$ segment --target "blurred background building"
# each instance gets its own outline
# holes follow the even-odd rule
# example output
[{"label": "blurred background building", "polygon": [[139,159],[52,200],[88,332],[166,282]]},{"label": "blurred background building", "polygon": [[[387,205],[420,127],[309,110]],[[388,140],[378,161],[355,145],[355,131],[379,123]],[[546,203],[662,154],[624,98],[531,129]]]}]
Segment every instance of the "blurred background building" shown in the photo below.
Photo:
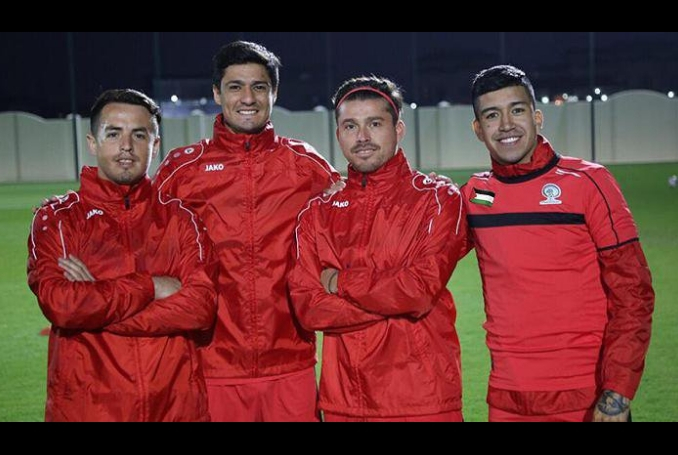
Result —
[{"label": "blurred background building", "polygon": [[211,58],[224,44],[239,39],[260,42],[282,58],[280,95],[273,116],[278,133],[310,142],[340,170],[346,164],[336,142],[330,99],[340,82],[350,77],[373,74],[390,77],[405,89],[408,134],[403,144],[414,165],[424,169],[483,169],[489,165],[486,151],[471,132],[470,83],[479,70],[501,63],[511,63],[527,71],[535,85],[539,106],[546,114],[545,133],[563,152],[606,164],[678,161],[678,32],[4,32],[0,34],[0,61],[5,62],[0,80],[0,182],[75,180],[82,165],[95,164],[87,152],[85,139],[89,109],[101,91],[112,88],[136,88],[151,95],[162,104],[164,117],[162,158],[176,146],[190,144],[211,135],[214,114],[221,111],[212,98]]}]

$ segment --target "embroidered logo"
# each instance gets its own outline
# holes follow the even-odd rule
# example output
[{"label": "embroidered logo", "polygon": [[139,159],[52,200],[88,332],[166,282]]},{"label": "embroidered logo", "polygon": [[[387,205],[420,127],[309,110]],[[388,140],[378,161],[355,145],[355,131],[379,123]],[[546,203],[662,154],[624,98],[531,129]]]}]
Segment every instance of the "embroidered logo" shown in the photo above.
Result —
[{"label": "embroidered logo", "polygon": [[87,220],[89,220],[94,217],[97,216],[103,216],[104,214],[103,210],[95,209],[93,210],[91,210],[87,215]]},{"label": "embroidered logo", "polygon": [[496,197],[496,193],[488,191],[483,190],[479,190],[474,188],[474,192],[471,201],[474,204],[480,205],[488,207],[493,207]]},{"label": "embroidered logo", "polygon": [[207,166],[206,164],[205,172],[209,173],[212,172],[220,172],[225,170],[225,165],[223,164],[208,164]]},{"label": "embroidered logo", "polygon": [[542,195],[547,199],[539,203],[543,206],[558,205],[562,205],[562,201],[558,199],[562,196],[562,191],[560,187],[554,184],[547,184],[542,191]]},{"label": "embroidered logo", "polygon": [[350,202],[348,201],[338,202],[340,201],[334,201],[332,207],[335,208],[344,209],[349,207],[350,206]]}]

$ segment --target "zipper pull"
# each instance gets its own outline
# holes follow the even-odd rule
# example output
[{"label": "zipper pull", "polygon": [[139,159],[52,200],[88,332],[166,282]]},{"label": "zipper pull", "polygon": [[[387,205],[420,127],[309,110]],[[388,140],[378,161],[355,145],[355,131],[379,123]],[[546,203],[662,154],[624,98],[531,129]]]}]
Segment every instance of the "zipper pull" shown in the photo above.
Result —
[{"label": "zipper pull", "polygon": [[125,206],[125,210],[129,211],[131,208],[131,202],[129,196],[125,196],[125,201],[124,199]]},{"label": "zipper pull", "polygon": [[368,176],[367,174],[363,174],[362,186],[364,190],[365,189],[366,189],[368,185]]}]

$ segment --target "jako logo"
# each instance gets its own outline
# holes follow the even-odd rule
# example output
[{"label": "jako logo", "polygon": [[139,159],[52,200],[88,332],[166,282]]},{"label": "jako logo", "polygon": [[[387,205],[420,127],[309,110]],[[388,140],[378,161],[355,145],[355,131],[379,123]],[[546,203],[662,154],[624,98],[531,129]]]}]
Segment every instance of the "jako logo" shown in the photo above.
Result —
[{"label": "jako logo", "polygon": [[95,216],[103,216],[104,214],[105,213],[101,210],[96,209],[92,210],[87,214],[87,220],[89,220]]},{"label": "jako logo", "polygon": [[211,165],[206,165],[205,173],[206,172],[217,172],[224,171],[225,169],[225,165],[223,164],[213,164]]},{"label": "jako logo", "polygon": [[333,204],[333,208],[337,208],[344,209],[349,207],[350,206],[350,202],[348,201],[343,202],[335,201]]}]

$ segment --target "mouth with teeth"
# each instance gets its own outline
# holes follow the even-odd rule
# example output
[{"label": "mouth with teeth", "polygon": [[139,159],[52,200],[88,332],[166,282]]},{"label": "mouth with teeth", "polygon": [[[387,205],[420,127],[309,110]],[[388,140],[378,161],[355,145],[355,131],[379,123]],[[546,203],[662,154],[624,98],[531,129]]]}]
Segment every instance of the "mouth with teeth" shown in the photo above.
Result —
[{"label": "mouth with teeth", "polygon": [[238,112],[241,116],[248,117],[252,117],[258,114],[259,111],[257,110],[239,110]]},{"label": "mouth with teeth", "polygon": [[125,158],[121,158],[121,159],[116,160],[117,164],[122,168],[124,169],[128,169],[132,168],[135,164],[136,161],[132,159]]},{"label": "mouth with teeth", "polygon": [[520,141],[521,137],[515,136],[511,136],[513,137],[510,137],[499,139],[499,142],[503,145],[507,146],[511,146],[514,145]]}]

